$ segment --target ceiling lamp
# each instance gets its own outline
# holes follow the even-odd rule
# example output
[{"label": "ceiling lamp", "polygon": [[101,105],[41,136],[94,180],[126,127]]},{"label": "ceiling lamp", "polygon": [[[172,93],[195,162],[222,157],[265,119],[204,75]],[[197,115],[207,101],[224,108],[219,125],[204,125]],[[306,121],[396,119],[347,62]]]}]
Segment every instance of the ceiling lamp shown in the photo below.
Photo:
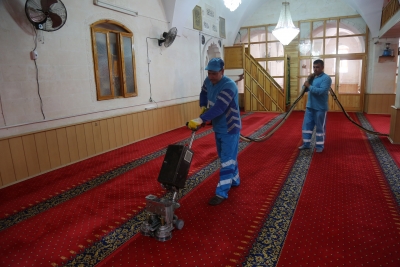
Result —
[{"label": "ceiling lamp", "polygon": [[237,9],[240,4],[241,4],[241,0],[224,0],[224,3],[227,8],[232,12]]},{"label": "ceiling lamp", "polygon": [[299,46],[299,48],[301,55],[307,55],[308,53],[311,49],[311,44],[309,40],[301,40]]},{"label": "ceiling lamp", "polygon": [[276,27],[272,32],[273,35],[284,45],[288,45],[298,34],[300,30],[294,26],[290,13],[289,6],[289,2],[283,2],[281,11],[278,23]]}]

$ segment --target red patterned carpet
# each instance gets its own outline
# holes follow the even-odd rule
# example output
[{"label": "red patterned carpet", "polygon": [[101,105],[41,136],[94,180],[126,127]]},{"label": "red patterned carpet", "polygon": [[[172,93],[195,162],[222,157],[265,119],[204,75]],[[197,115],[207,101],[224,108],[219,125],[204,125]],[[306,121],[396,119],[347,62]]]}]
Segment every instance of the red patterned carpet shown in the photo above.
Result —
[{"label": "red patterned carpet", "polygon": [[[219,175],[217,171],[179,202],[183,206],[177,211],[178,216],[183,218],[187,224],[183,230],[175,232],[172,240],[162,243],[141,235],[136,236],[110,257],[106,258],[99,266],[153,266],[224,266],[237,265],[243,261],[265,218],[272,206],[298,153],[299,138],[300,132],[295,130],[301,128],[301,113],[293,113],[290,123],[286,123],[280,128],[281,134],[277,133],[266,142],[249,145],[239,156],[239,168],[241,179],[241,186],[231,189],[228,200],[219,206],[211,207],[206,203],[214,194],[215,188],[219,180]],[[281,157],[272,157],[278,153]]]},{"label": "red patterned carpet", "polygon": [[[156,179],[164,156],[155,155],[152,159],[108,181],[107,176],[111,176],[108,172],[165,147],[169,144],[188,138],[190,134],[186,127],[178,129],[87,160],[0,190],[2,199],[0,207],[3,217],[0,230],[0,266],[25,266],[62,265],[72,258],[78,253],[103,237],[140,211],[143,207],[145,198],[148,194],[161,195],[163,191]],[[194,141],[193,149],[196,154],[191,167],[191,172],[203,167],[216,159],[216,153],[213,134],[208,134],[201,138],[202,143]],[[255,114],[243,119],[244,130],[243,134],[249,134],[273,118],[276,114],[265,114]],[[84,182],[97,179],[100,174],[105,182],[96,184],[92,188]],[[200,135],[211,127],[209,126],[196,133]]]},{"label": "red patterned carpet", "polygon": [[326,142],[326,148],[322,154],[314,154],[298,204],[277,266],[400,266],[400,223],[399,208],[372,150],[363,132],[349,122],[342,119],[343,113],[329,113],[328,118]]},{"label": "red patterned carpet", "polygon": [[[145,196],[151,194],[161,197],[165,192],[156,181],[167,145],[183,141],[190,137],[190,132],[184,127],[34,178],[0,190],[0,266],[298,266],[400,266],[400,176],[398,167],[390,164],[392,153],[384,153],[387,147],[383,139],[370,139],[340,113],[328,113],[326,148],[322,154],[299,150],[303,112],[294,112],[277,132],[263,143],[240,143],[239,166],[242,185],[230,191],[228,200],[215,208],[206,204],[214,193],[219,173],[213,134],[209,125],[198,131],[193,146],[194,156],[187,185],[182,191],[181,206],[175,213],[186,222],[183,230],[174,230],[172,239],[163,243],[141,235],[139,229],[144,219]],[[275,123],[277,114],[257,113],[243,116],[243,135],[261,134]]]},{"label": "red patterned carpet", "polygon": [[[365,116],[375,131],[382,133],[389,134],[390,128],[390,115],[365,114]],[[396,162],[397,165],[400,169],[400,145],[395,145],[390,142],[388,138],[384,137],[381,137],[381,140],[392,157]]]}]

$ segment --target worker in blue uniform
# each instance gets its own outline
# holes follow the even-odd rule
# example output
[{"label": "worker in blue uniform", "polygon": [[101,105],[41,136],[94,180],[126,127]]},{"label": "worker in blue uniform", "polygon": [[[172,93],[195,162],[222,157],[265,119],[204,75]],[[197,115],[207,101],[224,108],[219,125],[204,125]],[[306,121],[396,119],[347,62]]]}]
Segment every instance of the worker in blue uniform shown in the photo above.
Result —
[{"label": "worker in blue uniform", "polygon": [[221,164],[220,175],[220,180],[217,186],[215,196],[212,197],[209,202],[210,205],[218,205],[228,198],[228,192],[232,186],[239,186],[240,180],[237,159],[241,125],[239,104],[238,103],[238,89],[236,83],[232,80],[224,75],[224,61],[220,58],[212,58],[209,62],[206,68],[208,75],[205,80],[201,89],[199,104],[202,110],[202,113],[199,118],[189,121],[188,126],[190,129],[194,130],[204,122],[211,121],[215,135],[216,145]]},{"label": "worker in blue uniform", "polygon": [[313,63],[313,69],[314,73],[310,75],[304,84],[306,93],[308,91],[308,98],[303,123],[302,130],[303,144],[298,148],[301,150],[310,148],[311,139],[314,127],[316,128],[316,140],[315,151],[319,153],[323,151],[324,147],[326,126],[326,117],[328,109],[328,102],[329,92],[332,82],[331,78],[323,72],[324,68],[324,62],[321,60],[315,60]]}]

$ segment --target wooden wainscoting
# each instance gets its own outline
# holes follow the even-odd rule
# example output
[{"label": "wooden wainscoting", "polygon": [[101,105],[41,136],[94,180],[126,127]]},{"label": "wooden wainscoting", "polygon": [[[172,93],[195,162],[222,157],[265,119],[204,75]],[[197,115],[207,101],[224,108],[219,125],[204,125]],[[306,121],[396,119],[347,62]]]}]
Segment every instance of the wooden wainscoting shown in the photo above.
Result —
[{"label": "wooden wainscoting", "polygon": [[88,158],[171,130],[181,127],[189,120],[198,116],[200,111],[197,101],[140,112],[72,125],[51,129],[0,139],[0,188],[17,182]]},{"label": "wooden wainscoting", "polygon": [[239,106],[241,109],[244,108],[244,93],[239,93],[238,96]]},{"label": "wooden wainscoting", "polygon": [[365,94],[364,108],[364,112],[368,113],[369,114],[391,114],[391,106],[395,104],[395,94]]}]

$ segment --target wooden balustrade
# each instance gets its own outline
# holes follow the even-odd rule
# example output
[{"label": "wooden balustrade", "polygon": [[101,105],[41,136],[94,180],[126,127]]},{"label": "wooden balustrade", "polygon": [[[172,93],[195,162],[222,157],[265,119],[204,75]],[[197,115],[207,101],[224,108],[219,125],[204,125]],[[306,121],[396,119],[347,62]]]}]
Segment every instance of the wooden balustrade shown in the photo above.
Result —
[{"label": "wooden balustrade", "polygon": [[400,5],[399,0],[392,0],[383,8],[382,12],[381,23],[381,28],[399,11],[400,7]]},{"label": "wooden balustrade", "polygon": [[248,48],[244,48],[243,46],[234,46],[230,47],[224,47],[225,63],[225,69],[243,69],[244,75],[244,92],[242,100],[245,111],[261,111],[284,112],[286,108],[285,101],[285,92],[267,71],[258,62],[249,52]]}]

